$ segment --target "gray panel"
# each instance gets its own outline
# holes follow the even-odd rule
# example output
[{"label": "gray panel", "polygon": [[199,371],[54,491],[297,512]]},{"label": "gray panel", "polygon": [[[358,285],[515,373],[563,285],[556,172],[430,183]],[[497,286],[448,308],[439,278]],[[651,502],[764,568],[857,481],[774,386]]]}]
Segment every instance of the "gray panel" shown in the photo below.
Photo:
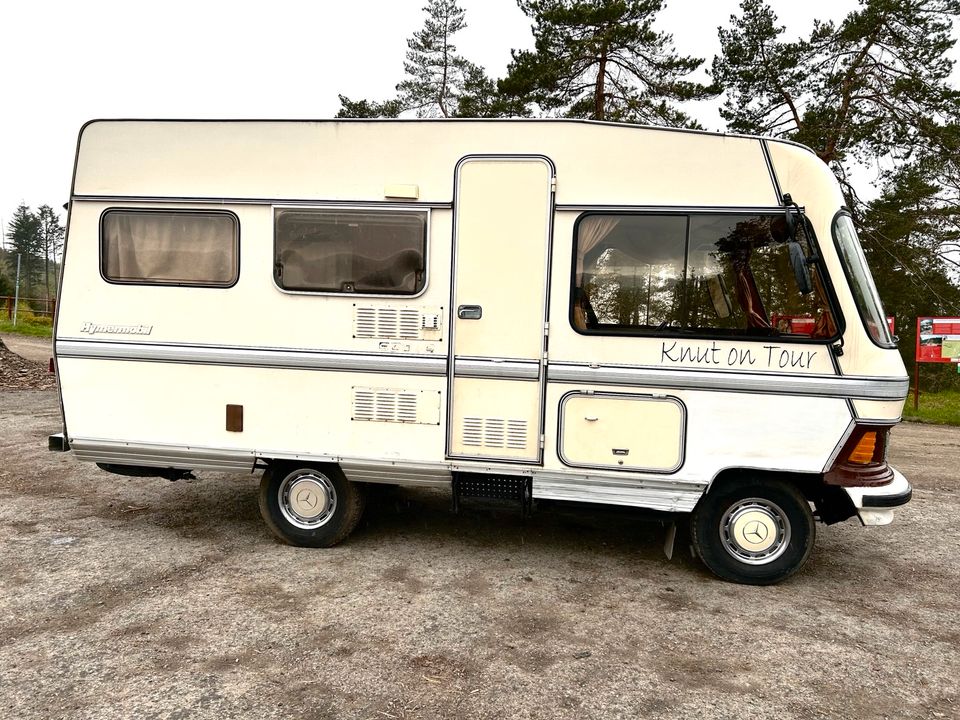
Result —
[{"label": "gray panel", "polygon": [[381,483],[414,486],[450,487],[452,476],[450,470],[446,466],[406,464],[359,462],[344,461],[340,466],[348,479],[354,482]]},{"label": "gray panel", "polygon": [[656,367],[630,366],[603,366],[569,363],[551,363],[548,368],[548,380],[555,382],[680,389],[812,396],[819,397],[890,400],[906,399],[909,385],[909,378],[874,378],[850,376],[794,375],[747,373],[734,373],[718,371],[673,370]]},{"label": "gray panel", "polygon": [[191,469],[226,470],[253,471],[254,457],[253,451],[225,450],[181,446],[70,438],[71,448],[78,459],[94,462],[155,467],[173,467]]},{"label": "gray panel", "polygon": [[491,358],[459,358],[455,358],[455,377],[525,380],[537,381],[540,376],[540,362],[533,360],[499,359]]},{"label": "gray panel", "polygon": [[632,483],[587,476],[567,476],[557,473],[533,473],[533,497],[537,498],[641,507],[670,512],[688,512],[692,510],[704,491],[704,484],[676,482],[671,484],[637,481]]},{"label": "gray panel", "polygon": [[188,363],[254,367],[409,374],[414,375],[446,375],[446,358],[427,356],[322,352],[298,350],[170,345],[63,339],[56,342],[56,354],[62,358],[83,358],[140,361]]}]

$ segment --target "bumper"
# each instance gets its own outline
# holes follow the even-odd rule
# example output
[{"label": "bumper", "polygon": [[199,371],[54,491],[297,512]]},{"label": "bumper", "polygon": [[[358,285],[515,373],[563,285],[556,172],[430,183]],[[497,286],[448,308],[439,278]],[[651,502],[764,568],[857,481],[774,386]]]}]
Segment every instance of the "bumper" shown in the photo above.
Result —
[{"label": "bumper", "polygon": [[846,487],[842,488],[849,496],[863,525],[886,525],[891,523],[894,515],[893,508],[901,506],[909,502],[912,496],[912,488],[910,484],[901,473],[893,469],[894,477],[893,481],[887,485],[880,487]]}]

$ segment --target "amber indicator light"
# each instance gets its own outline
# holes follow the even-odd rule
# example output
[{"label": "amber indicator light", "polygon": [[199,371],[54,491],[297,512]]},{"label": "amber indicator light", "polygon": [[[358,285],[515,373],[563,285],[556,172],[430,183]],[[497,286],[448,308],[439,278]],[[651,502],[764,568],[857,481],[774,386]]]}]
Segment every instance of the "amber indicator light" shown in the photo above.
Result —
[{"label": "amber indicator light", "polygon": [[868,431],[863,434],[857,444],[848,456],[848,462],[865,465],[871,463],[874,457],[877,441],[877,433],[874,431]]}]

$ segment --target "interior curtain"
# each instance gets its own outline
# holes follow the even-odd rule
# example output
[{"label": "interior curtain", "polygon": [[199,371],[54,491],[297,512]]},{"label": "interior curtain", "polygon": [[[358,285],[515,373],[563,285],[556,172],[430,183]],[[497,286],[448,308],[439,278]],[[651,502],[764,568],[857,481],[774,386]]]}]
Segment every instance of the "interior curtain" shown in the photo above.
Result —
[{"label": "interior curtain", "polygon": [[578,247],[576,271],[576,280],[578,288],[583,286],[584,264],[584,257],[610,234],[619,224],[619,218],[608,216],[597,215],[588,217],[578,225]]},{"label": "interior curtain", "polygon": [[109,216],[104,228],[107,277],[118,279],[137,279],[174,282],[229,283],[236,273],[233,249],[233,222],[226,216],[184,215],[156,213],[114,213]]}]

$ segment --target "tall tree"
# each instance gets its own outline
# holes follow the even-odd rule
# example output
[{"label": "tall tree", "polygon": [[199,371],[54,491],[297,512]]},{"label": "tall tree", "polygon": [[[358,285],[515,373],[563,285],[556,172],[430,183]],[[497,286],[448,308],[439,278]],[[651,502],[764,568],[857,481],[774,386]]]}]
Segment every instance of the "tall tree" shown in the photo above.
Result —
[{"label": "tall tree", "polygon": [[486,117],[503,115],[511,110],[512,106],[502,103],[496,93],[496,84],[486,74],[485,70],[457,53],[452,37],[466,27],[465,12],[454,0],[429,0],[423,10],[426,14],[423,28],[407,40],[408,48],[404,65],[406,76],[396,87],[398,98],[381,102],[364,100],[355,101],[343,95],[338,96],[342,105],[336,117],[396,117],[405,111],[415,111],[418,117]]},{"label": "tall tree", "polygon": [[43,205],[38,208],[36,215],[38,226],[38,249],[42,254],[44,270],[44,283],[47,299],[51,298],[50,268],[52,263],[55,270],[62,250],[66,230],[60,222],[59,214],[55,212],[51,206]]},{"label": "tall tree", "polygon": [[10,252],[12,261],[16,263],[18,254],[20,258],[20,276],[21,286],[24,290],[23,294],[28,296],[32,294],[38,279],[42,263],[40,233],[40,224],[37,217],[25,203],[21,203],[16,210],[13,217],[9,223],[6,236],[9,243]]},{"label": "tall tree", "polygon": [[713,77],[726,88],[727,96],[721,113],[732,130],[790,138],[811,147],[823,161],[839,170],[846,161],[890,156],[901,160],[910,157],[937,138],[945,118],[955,116],[960,95],[947,81],[953,67],[947,53],[952,48],[951,17],[960,12],[960,0],[866,0],[840,24],[816,21],[809,37],[789,41],[782,37],[785,30],[764,0],[742,0],[740,16],[732,16],[728,28],[720,28],[721,54],[713,60]]},{"label": "tall tree", "polygon": [[698,125],[674,103],[706,98],[716,94],[717,89],[684,79],[703,63],[702,59],[676,54],[671,35],[654,30],[653,24],[664,0],[519,0],[520,7],[533,21],[535,49],[531,51],[513,51],[513,60],[500,87],[501,93],[533,102],[546,112],[555,112],[568,117],[693,127]]}]

